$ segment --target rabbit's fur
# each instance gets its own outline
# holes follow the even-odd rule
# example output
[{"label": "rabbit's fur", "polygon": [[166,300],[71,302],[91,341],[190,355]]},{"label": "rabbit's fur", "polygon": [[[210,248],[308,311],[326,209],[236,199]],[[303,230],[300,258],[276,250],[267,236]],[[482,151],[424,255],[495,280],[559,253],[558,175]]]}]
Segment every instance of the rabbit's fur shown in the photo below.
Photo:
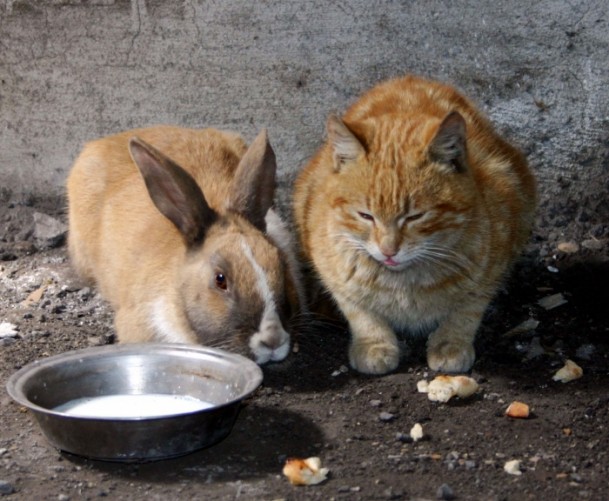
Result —
[{"label": "rabbit's fur", "polygon": [[88,143],[74,164],[67,183],[69,207],[69,251],[73,265],[80,275],[95,282],[116,313],[115,324],[119,342],[157,341],[200,344],[223,347],[249,355],[259,363],[281,360],[290,352],[290,336],[286,329],[291,318],[303,311],[303,297],[290,235],[283,222],[272,209],[276,171],[275,156],[263,130],[248,148],[237,134],[210,129],[196,130],[165,126],[128,131]]}]

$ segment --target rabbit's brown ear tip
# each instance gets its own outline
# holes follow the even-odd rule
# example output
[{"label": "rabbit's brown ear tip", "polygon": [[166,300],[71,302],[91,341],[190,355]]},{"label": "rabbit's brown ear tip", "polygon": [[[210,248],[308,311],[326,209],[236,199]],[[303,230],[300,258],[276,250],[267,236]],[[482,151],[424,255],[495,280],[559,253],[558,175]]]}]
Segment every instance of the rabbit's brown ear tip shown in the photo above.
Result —
[{"label": "rabbit's brown ear tip", "polygon": [[142,144],[142,140],[137,136],[132,136],[129,140],[129,145],[130,147],[134,145],[140,145]]},{"label": "rabbit's brown ear tip", "polygon": [[266,128],[262,128],[258,134],[257,138],[260,138],[258,139],[267,143],[269,142],[268,135],[268,129]]}]

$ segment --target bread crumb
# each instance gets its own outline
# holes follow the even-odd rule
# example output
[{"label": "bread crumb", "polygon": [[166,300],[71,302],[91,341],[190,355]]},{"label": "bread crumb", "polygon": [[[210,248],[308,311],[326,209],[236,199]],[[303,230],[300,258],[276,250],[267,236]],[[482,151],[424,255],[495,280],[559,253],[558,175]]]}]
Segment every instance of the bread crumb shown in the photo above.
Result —
[{"label": "bread crumb", "polygon": [[416,423],[412,428],[410,431],[410,437],[414,440],[412,441],[416,442],[420,440],[424,437],[424,434],[423,429],[420,423]]},{"label": "bread crumb", "polygon": [[504,467],[504,471],[509,474],[518,476],[522,475],[522,471],[520,469],[521,461],[519,460],[510,460],[505,463]]},{"label": "bread crumb", "polygon": [[555,381],[559,381],[563,383],[566,383],[575,379],[582,377],[583,373],[583,369],[574,362],[570,360],[566,360],[565,365],[554,374],[553,379]]},{"label": "bread crumb", "polygon": [[446,402],[455,395],[461,398],[466,398],[474,394],[478,388],[478,384],[473,378],[466,376],[459,376],[439,375],[430,382],[427,387],[428,398],[432,401]]},{"label": "bread crumb", "polygon": [[515,401],[510,404],[506,410],[506,415],[513,418],[518,418],[525,419],[529,417],[529,407],[526,403]]},{"label": "bread crumb", "polygon": [[283,473],[289,480],[292,485],[316,485],[326,480],[329,469],[321,467],[321,461],[319,457],[311,457],[306,459],[292,458],[288,459],[285,464],[283,469]]},{"label": "bread crumb", "polygon": [[428,393],[428,386],[429,384],[427,380],[421,380],[417,382],[417,389],[419,393]]}]

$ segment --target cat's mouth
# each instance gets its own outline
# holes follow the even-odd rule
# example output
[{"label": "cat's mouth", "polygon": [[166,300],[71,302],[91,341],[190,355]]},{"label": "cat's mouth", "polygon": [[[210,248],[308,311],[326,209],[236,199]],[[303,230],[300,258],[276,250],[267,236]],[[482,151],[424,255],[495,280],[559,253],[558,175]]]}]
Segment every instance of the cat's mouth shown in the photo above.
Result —
[{"label": "cat's mouth", "polygon": [[381,262],[387,266],[391,267],[398,266],[400,263],[396,261],[391,257],[389,257],[384,260],[384,261]]}]

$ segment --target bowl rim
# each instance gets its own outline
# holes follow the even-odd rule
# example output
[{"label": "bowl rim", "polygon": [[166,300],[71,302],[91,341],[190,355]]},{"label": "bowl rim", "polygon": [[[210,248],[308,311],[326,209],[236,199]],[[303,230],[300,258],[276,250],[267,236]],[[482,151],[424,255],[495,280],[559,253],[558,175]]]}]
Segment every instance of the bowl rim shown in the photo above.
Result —
[{"label": "bowl rim", "polygon": [[[19,404],[37,413],[79,420],[115,421],[138,421],[162,419],[167,419],[213,411],[235,404],[249,397],[261,385],[263,378],[263,373],[258,364],[242,355],[217,348],[207,347],[202,345],[148,342],[142,343],[115,344],[83,348],[69,351],[30,362],[11,375],[6,384],[6,389],[10,397]],[[210,355],[228,360],[239,365],[243,371],[247,382],[245,390],[236,397],[221,404],[198,410],[158,416],[118,417],[84,416],[73,415],[41,406],[28,399],[24,391],[25,383],[39,372],[48,368],[68,363],[73,360],[79,360],[106,355],[118,355],[122,356],[156,354],[170,354],[175,351],[182,353],[197,353],[203,355]]]}]

